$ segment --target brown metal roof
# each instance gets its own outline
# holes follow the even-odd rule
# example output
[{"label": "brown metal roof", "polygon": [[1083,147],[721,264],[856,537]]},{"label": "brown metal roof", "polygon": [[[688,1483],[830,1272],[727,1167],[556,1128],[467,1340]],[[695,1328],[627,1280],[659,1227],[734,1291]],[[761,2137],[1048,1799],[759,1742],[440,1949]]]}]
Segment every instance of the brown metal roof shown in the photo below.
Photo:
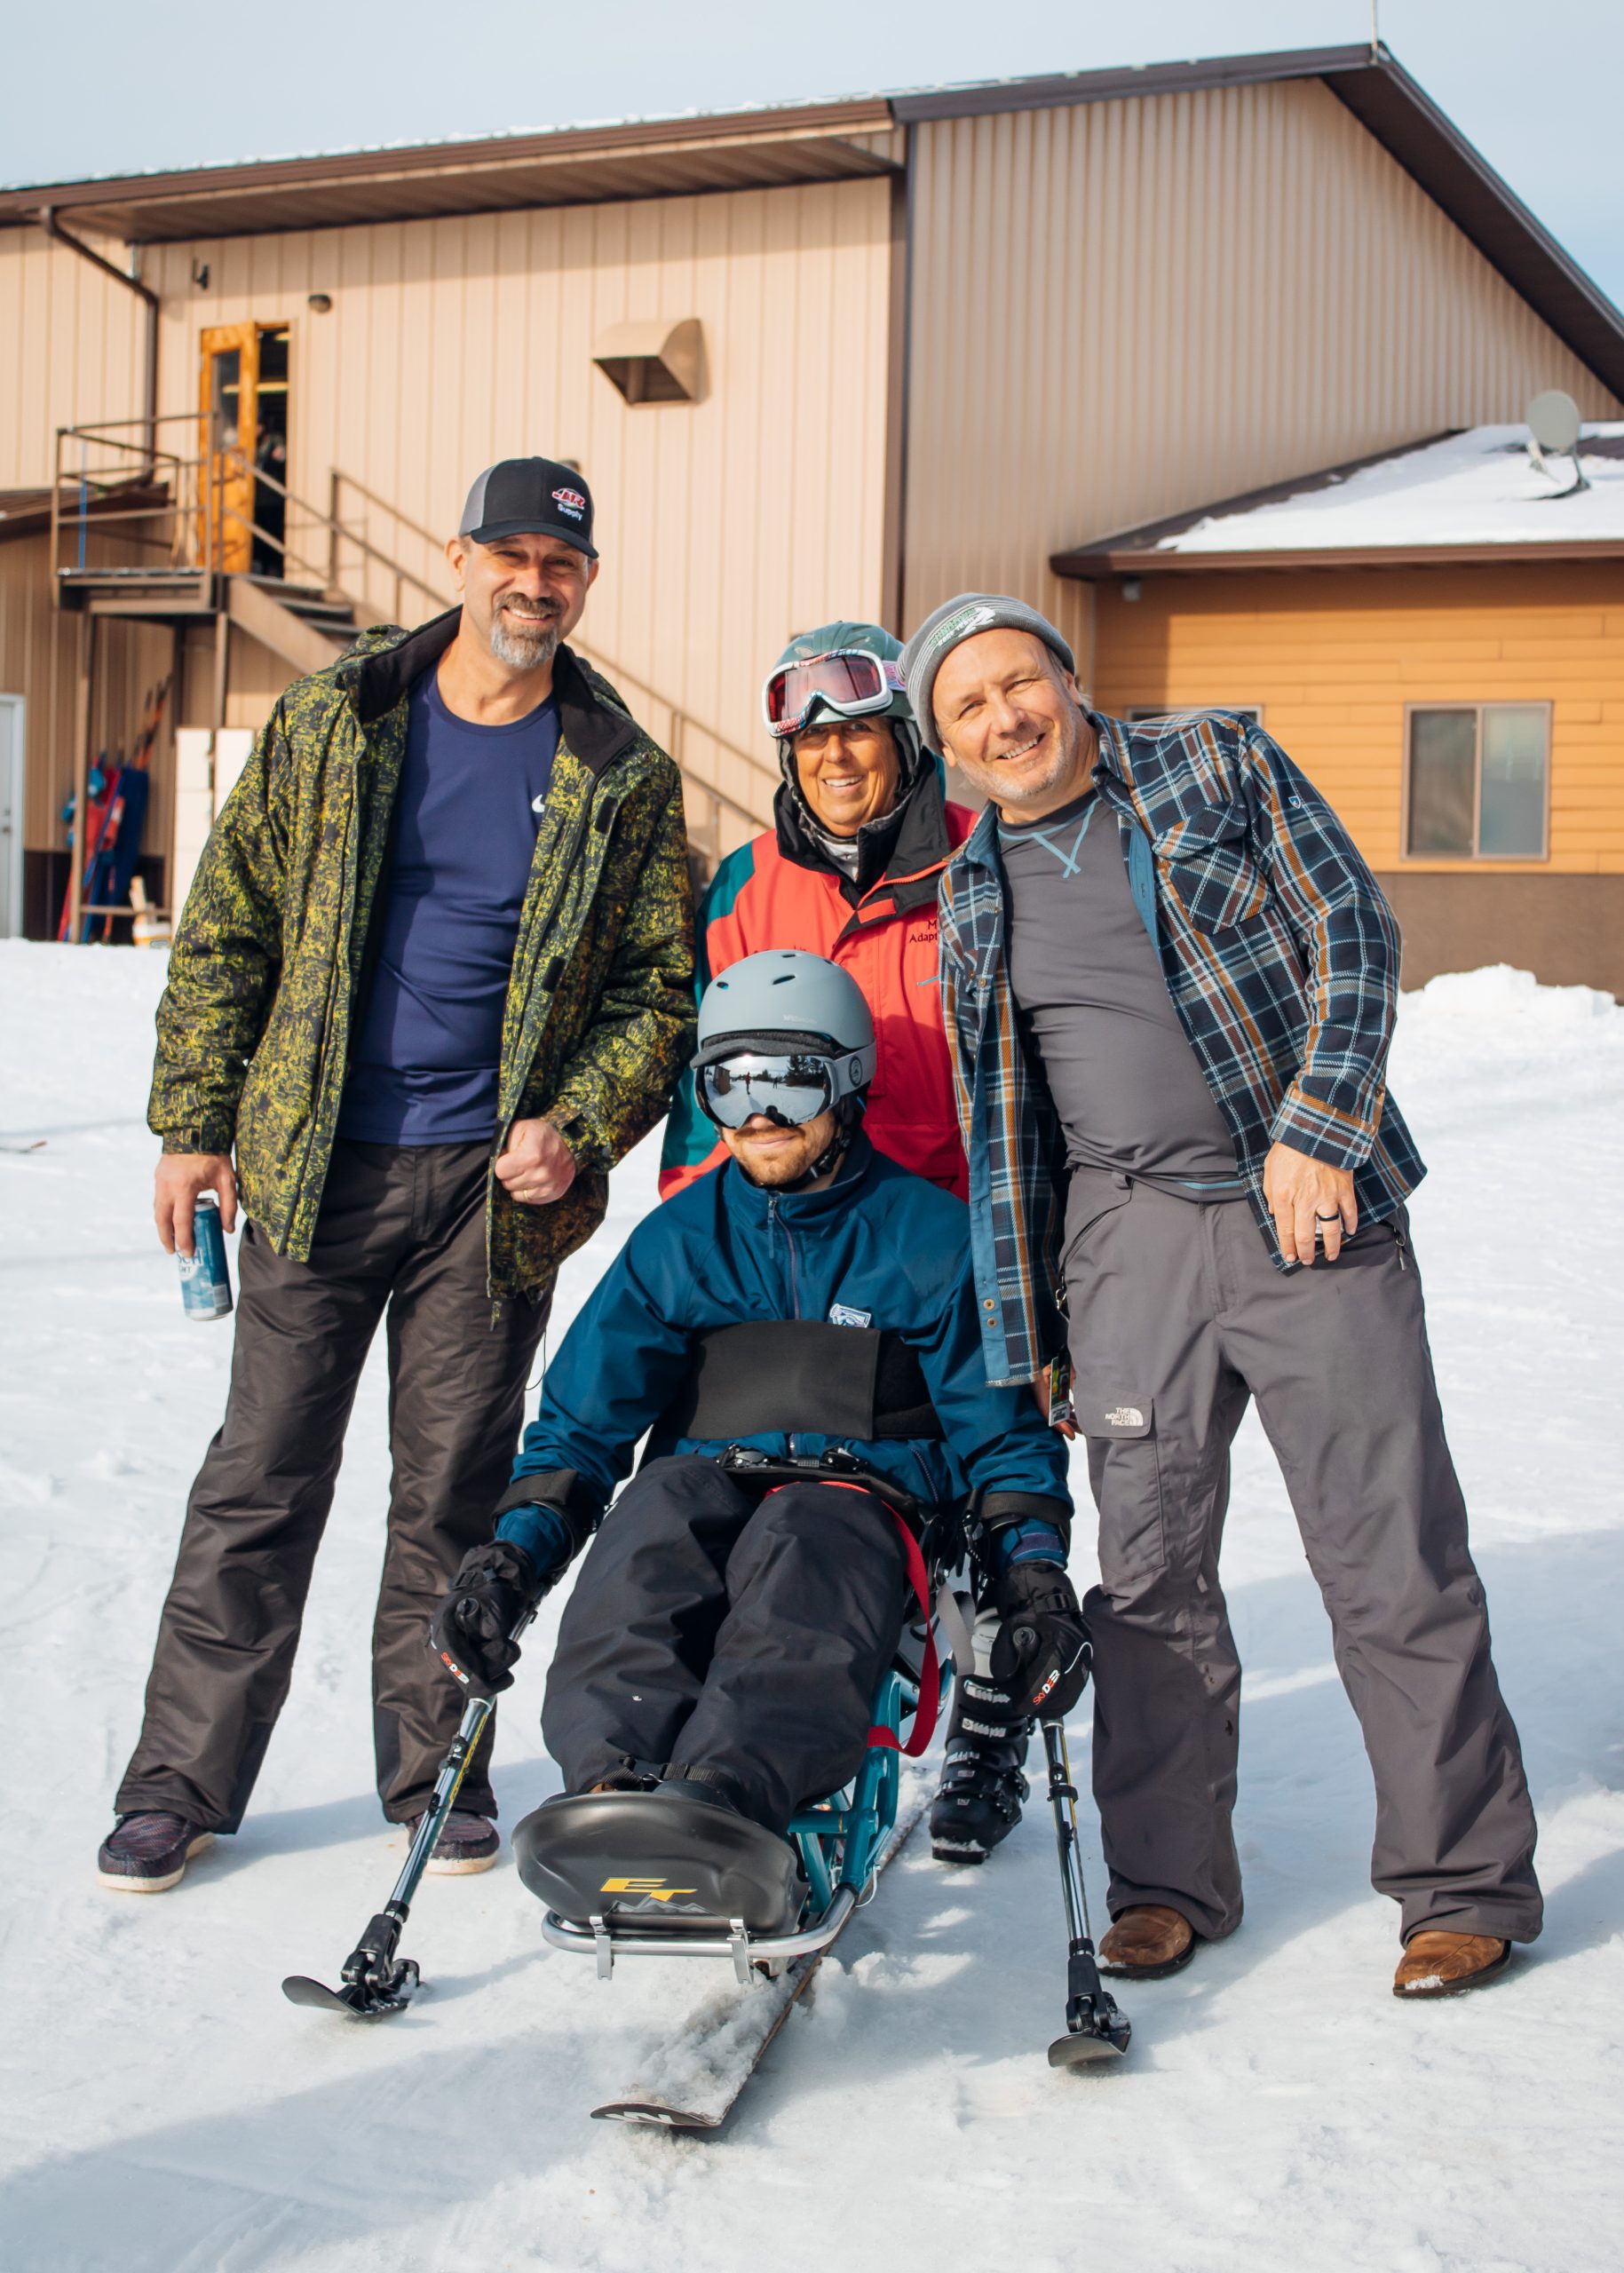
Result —
[{"label": "brown metal roof", "polygon": [[[1181,551],[1170,548],[1170,543],[1207,519],[1222,519],[1331,487],[1367,468],[1414,454],[1465,430],[1452,428],[1315,472],[1232,496],[1050,557],[1054,574],[1096,583],[1121,577],[1293,569],[1477,565],[1624,558],[1624,540],[1591,537],[1530,542],[1264,548]],[[1586,455],[1624,455],[1623,438],[1586,440]]]},{"label": "brown metal roof", "polygon": [[26,224],[46,204],[77,223],[132,243],[257,234],[448,214],[617,200],[867,176],[894,170],[885,150],[845,138],[887,132],[892,122],[883,100],[870,99],[716,116],[485,138],[473,141],[370,150],[0,190],[0,226]]},{"label": "brown metal roof", "polygon": [[1172,558],[1160,549],[1208,519],[1226,518],[1337,485],[1368,467],[1406,455],[1464,430],[1450,428],[1330,467],[1235,495],[1051,556],[1050,566],[1055,574],[1086,578],[1115,571],[1117,559],[1130,556],[1137,561],[1152,555],[1161,564]]},{"label": "brown metal roof", "polygon": [[1118,550],[1114,545],[1052,556],[1054,573],[1091,582],[1151,574],[1261,573],[1328,568],[1383,568],[1473,565],[1520,566],[1532,562],[1624,560],[1624,539],[1575,540],[1533,543],[1334,548],[1176,553]]},{"label": "brown metal roof", "polygon": [[0,226],[27,225],[44,205],[128,242],[218,237],[458,212],[624,199],[871,175],[893,170],[880,138],[890,126],[1303,78],[1319,78],[1426,192],[1536,313],[1615,394],[1624,395],[1624,319],[1385,48],[1359,45],[1283,51],[1029,78],[742,112],[0,190]]},{"label": "brown metal roof", "polygon": [[1317,76],[1371,66],[1371,49],[1364,45],[1276,51],[1161,64],[1041,75],[922,91],[891,97],[891,108],[899,123],[922,123],[1019,110],[1054,107],[1164,93],[1211,89]]}]

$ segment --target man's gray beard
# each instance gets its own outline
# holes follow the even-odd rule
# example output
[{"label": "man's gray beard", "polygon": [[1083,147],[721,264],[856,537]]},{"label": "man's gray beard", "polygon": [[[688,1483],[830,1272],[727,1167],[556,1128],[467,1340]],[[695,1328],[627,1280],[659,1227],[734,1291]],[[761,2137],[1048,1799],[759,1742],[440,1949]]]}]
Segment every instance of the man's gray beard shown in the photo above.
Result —
[{"label": "man's gray beard", "polygon": [[494,617],[489,636],[490,651],[496,661],[515,669],[532,669],[553,661],[562,638],[556,616],[542,621],[516,615],[510,610],[501,610]]}]

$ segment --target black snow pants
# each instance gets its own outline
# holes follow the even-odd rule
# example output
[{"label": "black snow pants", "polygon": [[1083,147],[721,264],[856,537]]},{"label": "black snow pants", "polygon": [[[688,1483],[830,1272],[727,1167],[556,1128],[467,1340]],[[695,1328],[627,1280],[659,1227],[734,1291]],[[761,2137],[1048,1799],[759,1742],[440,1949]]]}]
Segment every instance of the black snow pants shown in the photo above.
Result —
[{"label": "black snow pants", "polygon": [[762,1493],[702,1457],[677,1456],[651,1462],[625,1492],[587,1553],[564,1613],[544,1697],[543,1731],[573,1794],[627,1772],[708,1784],[747,1817],[781,1834],[796,1810],[847,1783],[862,1762],[876,1685],[899,1642],[907,1594],[904,1551],[891,1512],[870,1493],[814,1481]]},{"label": "black snow pants", "polygon": [[[120,1813],[168,1810],[218,1832],[237,1829],[289,1687],[315,1556],[329,1510],[356,1388],[376,1327],[387,1313],[392,1482],[371,1653],[378,1792],[389,1819],[404,1822],[423,1810],[463,1710],[462,1694],[425,1645],[428,1622],[464,1551],[489,1537],[493,1509],[508,1480],[528,1374],[550,1303],[510,1302],[494,1327],[487,1284],[485,1196],[490,1148],[482,1143],[403,1148],[342,1142],[335,1146],[308,1263],[278,1255],[251,1224],[242,1237],[231,1386],[225,1418],[193,1487],[171,1588],[162,1612],[141,1736],[115,1802]],[[463,1786],[462,1806],[494,1816],[488,1731]]]}]

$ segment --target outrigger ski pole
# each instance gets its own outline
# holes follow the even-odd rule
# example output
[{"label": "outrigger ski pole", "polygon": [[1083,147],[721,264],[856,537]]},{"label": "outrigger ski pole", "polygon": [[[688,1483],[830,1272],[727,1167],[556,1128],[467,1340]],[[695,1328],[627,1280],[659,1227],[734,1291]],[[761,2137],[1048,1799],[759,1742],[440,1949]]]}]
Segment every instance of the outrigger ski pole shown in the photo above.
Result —
[{"label": "outrigger ski pole", "polygon": [[1066,2034],[1050,2043],[1048,2063],[1059,2069],[1110,2060],[1127,2052],[1132,2028],[1104,1985],[1097,1967],[1081,1868],[1075,1808],[1078,1794],[1071,1778],[1063,1722],[1045,1719],[1042,1723],[1048,1770],[1048,1795],[1053,1808],[1068,1929]]},{"label": "outrigger ski pole", "polygon": [[[377,2019],[403,2009],[421,1983],[417,1962],[395,1956],[412,1900],[495,1704],[493,1697],[471,1697],[457,1732],[442,1762],[431,1804],[420,1821],[403,1866],[383,1910],[369,1920],[358,1944],[343,1966],[337,1991],[308,1976],[290,1976],[282,1981],[283,1994],[292,2002],[361,2020]],[[518,1621],[508,1638],[516,1643],[536,1613],[533,1606]],[[467,1678],[453,1665],[450,1668],[460,1681]]]}]

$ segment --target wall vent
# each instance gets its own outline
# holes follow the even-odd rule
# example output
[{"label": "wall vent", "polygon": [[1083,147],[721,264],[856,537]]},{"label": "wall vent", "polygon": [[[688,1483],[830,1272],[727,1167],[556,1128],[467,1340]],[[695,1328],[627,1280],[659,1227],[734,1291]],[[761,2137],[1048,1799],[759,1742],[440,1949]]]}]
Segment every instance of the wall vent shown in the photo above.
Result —
[{"label": "wall vent", "polygon": [[690,318],[674,322],[666,319],[638,320],[616,325],[604,335],[592,359],[630,405],[699,400],[702,382],[703,345],[701,321]]}]

